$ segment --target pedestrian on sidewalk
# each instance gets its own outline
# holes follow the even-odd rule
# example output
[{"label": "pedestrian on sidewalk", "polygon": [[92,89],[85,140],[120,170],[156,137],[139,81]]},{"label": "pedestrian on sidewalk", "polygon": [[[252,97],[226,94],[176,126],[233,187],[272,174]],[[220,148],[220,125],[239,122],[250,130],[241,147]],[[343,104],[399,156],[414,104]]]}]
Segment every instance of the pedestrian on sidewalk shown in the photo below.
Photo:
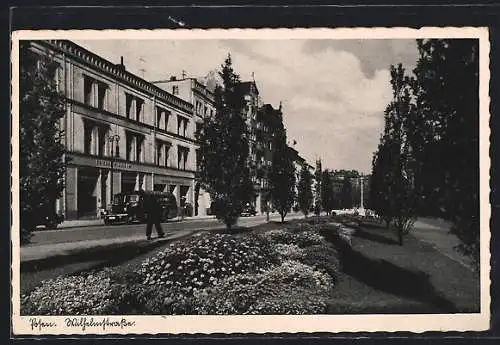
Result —
[{"label": "pedestrian on sidewalk", "polygon": [[147,209],[147,217],[146,236],[149,241],[151,238],[153,224],[155,225],[156,231],[158,235],[158,238],[163,238],[165,235],[160,223],[161,219],[162,208],[160,203],[158,199],[155,195],[151,195],[147,198],[148,200],[147,205],[146,211]]}]

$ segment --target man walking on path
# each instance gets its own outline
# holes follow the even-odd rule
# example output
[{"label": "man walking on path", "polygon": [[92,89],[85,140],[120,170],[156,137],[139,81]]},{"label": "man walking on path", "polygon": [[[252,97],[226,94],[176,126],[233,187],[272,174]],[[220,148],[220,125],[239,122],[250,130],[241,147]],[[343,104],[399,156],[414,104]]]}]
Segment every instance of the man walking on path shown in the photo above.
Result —
[{"label": "man walking on path", "polygon": [[161,220],[161,215],[162,211],[161,206],[157,197],[151,194],[148,198],[147,207],[147,219],[146,236],[149,241],[151,238],[152,228],[154,224],[159,238],[163,238],[165,235],[160,224]]}]

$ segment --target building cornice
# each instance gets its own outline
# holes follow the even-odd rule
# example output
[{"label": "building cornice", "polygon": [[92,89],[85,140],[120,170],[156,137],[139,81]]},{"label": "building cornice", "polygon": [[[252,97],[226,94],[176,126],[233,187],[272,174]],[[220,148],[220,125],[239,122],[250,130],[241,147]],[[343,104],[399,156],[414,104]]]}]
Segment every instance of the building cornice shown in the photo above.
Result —
[{"label": "building cornice", "polygon": [[69,55],[76,60],[85,64],[93,68],[133,87],[152,96],[157,97],[172,106],[178,109],[192,114],[193,110],[193,105],[173,95],[151,83],[143,79],[113,63],[91,52],[71,41],[67,40],[45,40],[43,41],[36,41],[43,43],[50,48]]}]

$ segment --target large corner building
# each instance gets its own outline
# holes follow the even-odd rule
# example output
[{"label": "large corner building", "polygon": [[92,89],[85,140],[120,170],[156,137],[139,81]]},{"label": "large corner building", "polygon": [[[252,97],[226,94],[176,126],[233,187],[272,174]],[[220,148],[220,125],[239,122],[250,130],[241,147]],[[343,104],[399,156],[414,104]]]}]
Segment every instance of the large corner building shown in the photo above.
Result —
[{"label": "large corner building", "polygon": [[[65,160],[67,166],[63,196],[57,201],[56,211],[65,215],[65,219],[97,218],[102,210],[109,206],[114,194],[139,190],[154,190],[174,193],[179,203],[184,201],[192,205],[194,216],[202,216],[210,213],[211,198],[195,180],[198,158],[198,144],[194,135],[204,118],[216,114],[214,93],[196,78],[172,78],[149,82],[129,72],[123,62],[113,63],[68,40],[44,40],[40,41],[29,41],[29,50],[35,60],[41,55],[49,55],[58,65],[56,76],[57,86],[67,99],[66,115],[60,123],[65,132]],[[267,172],[272,160],[272,131],[277,121],[282,121],[281,109],[274,109],[270,104],[262,105],[255,80],[239,83],[246,102],[244,113],[249,130],[249,165],[255,189],[254,202],[257,212],[261,213],[265,211],[268,187]]]}]

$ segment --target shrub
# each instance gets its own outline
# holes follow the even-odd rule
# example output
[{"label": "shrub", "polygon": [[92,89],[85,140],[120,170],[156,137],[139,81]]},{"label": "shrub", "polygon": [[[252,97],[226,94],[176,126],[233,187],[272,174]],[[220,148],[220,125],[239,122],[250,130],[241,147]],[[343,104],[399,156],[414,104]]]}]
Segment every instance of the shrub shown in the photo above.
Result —
[{"label": "shrub", "polygon": [[326,244],[316,245],[308,247],[304,249],[302,256],[299,261],[327,274],[337,281],[340,270],[340,265],[339,254],[333,244]]},{"label": "shrub", "polygon": [[333,223],[327,223],[329,224],[324,224],[320,226],[319,232],[323,235],[325,239],[334,244],[337,248],[342,249],[347,249],[351,247],[351,240],[354,230],[346,227],[341,224]]},{"label": "shrub", "polygon": [[29,294],[21,296],[21,314],[26,315],[100,315],[112,313],[114,309],[115,302],[113,297],[116,293],[117,286],[114,285],[110,270],[106,269],[105,270],[76,275],[62,276],[52,279],[44,281]]},{"label": "shrub", "polygon": [[298,246],[294,244],[283,244],[279,243],[274,246],[275,251],[278,253],[280,258],[286,260],[300,259],[300,258],[304,257],[304,250]]},{"label": "shrub", "polygon": [[315,270],[311,267],[296,261],[288,260],[279,265],[259,274],[252,275],[242,274],[226,278],[217,287],[206,289],[195,296],[197,309],[200,314],[214,314],[218,315],[231,314],[315,314],[324,312],[326,308],[326,301],[333,286],[333,281],[330,276]]},{"label": "shrub", "polygon": [[189,296],[195,291],[208,286],[216,285],[222,279],[228,276],[256,271],[262,268],[270,266],[276,259],[272,254],[273,250],[269,248],[265,241],[256,241],[257,236],[250,240],[242,237],[236,238],[230,235],[215,234],[202,238],[194,238],[185,242],[178,242],[170,246],[156,255],[144,261],[138,271],[143,280],[143,284],[153,286],[160,286],[166,289],[171,289]]},{"label": "shrub", "polygon": [[312,245],[320,244],[324,242],[324,238],[320,234],[315,231],[308,231],[294,232],[286,230],[270,230],[262,234],[271,242],[283,244],[294,244],[300,247],[306,247]]},{"label": "shrub", "polygon": [[314,229],[314,227],[308,222],[293,222],[289,224],[286,229],[291,232],[294,233],[305,231],[313,231]]},{"label": "shrub", "polygon": [[300,223],[312,225],[324,224],[328,222],[329,222],[330,217],[326,216],[315,216],[317,217],[312,217],[305,219],[297,220],[298,223]]}]

